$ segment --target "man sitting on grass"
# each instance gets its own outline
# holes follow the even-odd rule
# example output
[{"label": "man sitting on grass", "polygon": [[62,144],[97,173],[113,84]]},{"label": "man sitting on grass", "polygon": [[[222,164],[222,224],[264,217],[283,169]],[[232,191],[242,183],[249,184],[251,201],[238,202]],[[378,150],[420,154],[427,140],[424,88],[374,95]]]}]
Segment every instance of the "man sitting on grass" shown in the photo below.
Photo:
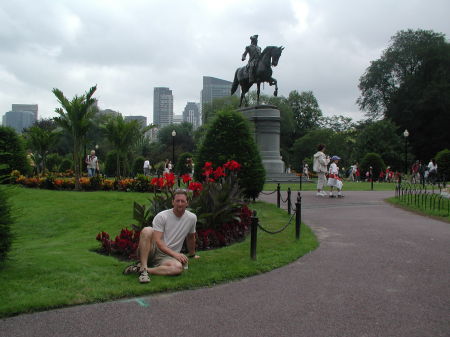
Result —
[{"label": "man sitting on grass", "polygon": [[[173,208],[158,213],[153,220],[153,227],[146,227],[141,231],[138,249],[138,255],[140,259],[140,263],[128,266],[124,271],[124,274],[139,273],[139,282],[144,283],[150,282],[150,278],[149,274],[160,275],[178,275],[182,273],[184,268],[188,262],[188,257],[196,258],[200,257],[195,252],[196,223],[197,219],[196,215],[186,209],[188,205],[187,191],[179,189],[174,192],[172,203]],[[188,256],[180,253],[185,237],[187,242]]]}]

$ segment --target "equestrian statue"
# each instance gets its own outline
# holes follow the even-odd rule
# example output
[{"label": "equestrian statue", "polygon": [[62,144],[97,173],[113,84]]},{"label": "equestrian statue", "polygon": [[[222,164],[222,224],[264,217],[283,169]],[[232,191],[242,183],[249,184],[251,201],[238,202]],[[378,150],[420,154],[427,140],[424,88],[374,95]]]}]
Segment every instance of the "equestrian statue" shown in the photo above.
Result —
[{"label": "equestrian statue", "polygon": [[257,83],[257,102],[259,105],[260,89],[260,83],[268,82],[270,86],[275,85],[274,97],[278,94],[277,80],[272,77],[272,66],[277,66],[279,58],[284,47],[267,46],[262,52],[260,47],[258,45],[258,35],[250,36],[251,44],[245,48],[244,54],[242,56],[242,61],[245,61],[247,54],[249,55],[249,60],[247,65],[236,70],[231,90],[231,95],[233,95],[240,84],[241,88],[240,107],[244,100],[247,106],[247,102],[245,96],[253,84]]}]

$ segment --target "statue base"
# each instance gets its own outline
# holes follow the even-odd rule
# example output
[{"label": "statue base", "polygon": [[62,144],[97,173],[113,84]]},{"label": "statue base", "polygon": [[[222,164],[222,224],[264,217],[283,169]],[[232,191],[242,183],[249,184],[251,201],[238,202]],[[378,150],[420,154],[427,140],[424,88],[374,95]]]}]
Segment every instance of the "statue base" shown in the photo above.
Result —
[{"label": "statue base", "polygon": [[278,176],[284,172],[284,163],[280,154],[280,112],[276,106],[266,105],[258,105],[256,106],[241,108],[237,111],[240,111],[247,117],[254,127],[253,134],[260,153],[263,165],[266,171],[266,180],[273,176]]}]

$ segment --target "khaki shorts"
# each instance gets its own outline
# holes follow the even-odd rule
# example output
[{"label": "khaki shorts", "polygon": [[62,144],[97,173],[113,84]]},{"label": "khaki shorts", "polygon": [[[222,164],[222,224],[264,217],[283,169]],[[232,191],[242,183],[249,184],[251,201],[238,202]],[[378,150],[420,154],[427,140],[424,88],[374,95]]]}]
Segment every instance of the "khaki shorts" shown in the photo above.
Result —
[{"label": "khaki shorts", "polygon": [[152,247],[150,251],[148,261],[148,265],[151,267],[157,267],[163,264],[163,262],[167,261],[168,260],[172,260],[179,261],[172,257],[172,256],[168,255],[160,250],[157,246],[155,242],[152,242]]}]

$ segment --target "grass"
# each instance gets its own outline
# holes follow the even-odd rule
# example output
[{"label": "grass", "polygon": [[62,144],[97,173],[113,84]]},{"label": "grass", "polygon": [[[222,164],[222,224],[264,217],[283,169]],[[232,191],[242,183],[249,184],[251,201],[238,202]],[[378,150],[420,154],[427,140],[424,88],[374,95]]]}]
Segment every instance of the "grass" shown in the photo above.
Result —
[{"label": "grass", "polygon": [[427,204],[427,208],[424,208],[423,205],[417,205],[412,203],[408,203],[404,200],[399,199],[395,197],[386,199],[386,201],[394,205],[413,212],[416,213],[432,217],[436,219],[446,221],[450,223],[450,216],[448,212],[450,200],[443,198],[441,204],[441,210],[435,209],[431,209]]},{"label": "grass", "polygon": [[[371,182],[352,182],[344,180],[343,191],[371,191]],[[394,191],[396,184],[394,183],[384,183],[373,182],[373,190],[378,191]],[[281,183],[280,187],[282,191],[287,191],[288,187],[290,187],[292,191],[298,191],[300,187],[299,181],[297,182]],[[316,191],[317,181],[316,179],[311,182],[302,182],[302,191]],[[274,191],[277,187],[277,183],[266,183],[264,186],[264,191]]]},{"label": "grass", "polygon": [[[91,303],[161,292],[209,286],[269,271],[293,261],[316,248],[318,243],[312,231],[302,224],[302,239],[296,242],[294,223],[281,233],[274,236],[258,231],[257,261],[250,260],[250,240],[215,250],[200,252],[201,260],[190,261],[188,271],[177,277],[154,276],[151,283],[146,285],[139,284],[136,275],[122,275],[122,271],[129,263],[92,252],[100,245],[95,239],[98,232],[104,230],[115,236],[124,227],[132,223],[132,201],[145,202],[150,194],[117,192],[73,192],[15,188],[12,194],[12,204],[16,220],[12,228],[15,238],[8,260],[0,270],[0,317],[85,303]],[[273,230],[285,224],[289,218],[286,212],[266,203],[258,202],[250,206],[256,210],[261,224]]]}]

